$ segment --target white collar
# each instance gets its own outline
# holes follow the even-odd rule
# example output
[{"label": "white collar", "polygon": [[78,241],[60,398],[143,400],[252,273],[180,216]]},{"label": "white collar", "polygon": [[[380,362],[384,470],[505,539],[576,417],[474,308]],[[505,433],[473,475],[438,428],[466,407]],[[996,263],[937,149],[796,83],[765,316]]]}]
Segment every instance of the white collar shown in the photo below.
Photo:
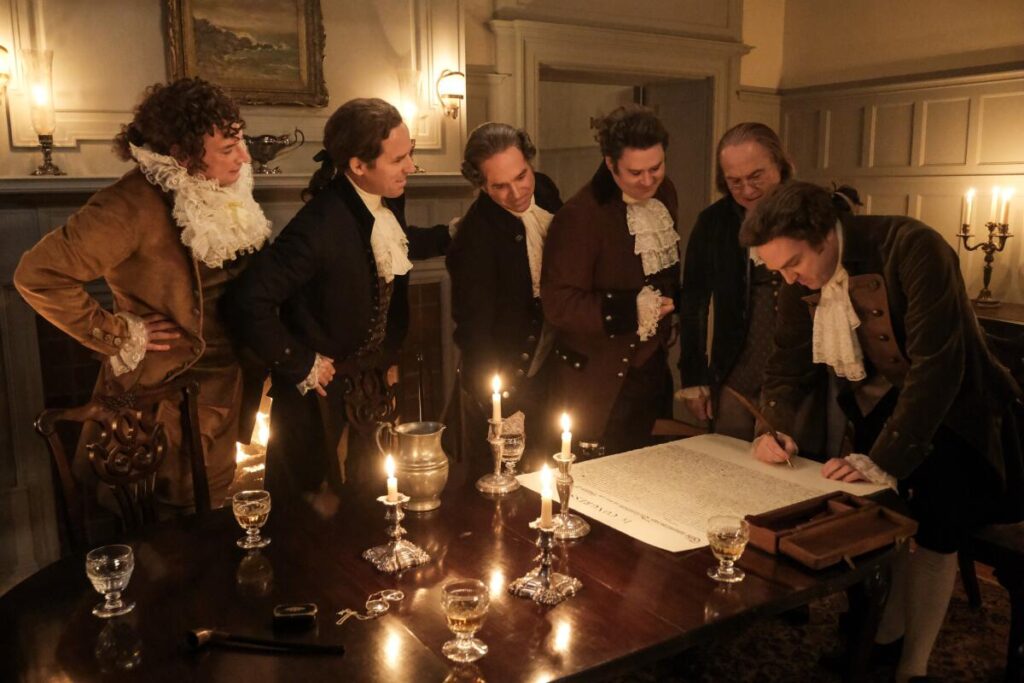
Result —
[{"label": "white collar", "polygon": [[266,243],[271,233],[271,224],[252,195],[253,183],[251,163],[244,163],[238,180],[230,186],[221,186],[217,181],[191,174],[175,159],[129,143],[130,152],[148,181],[167,192],[173,193],[174,203],[172,215],[177,225],[182,229],[181,241],[191,252],[193,257],[212,268],[219,268],[240,254],[256,251]]}]

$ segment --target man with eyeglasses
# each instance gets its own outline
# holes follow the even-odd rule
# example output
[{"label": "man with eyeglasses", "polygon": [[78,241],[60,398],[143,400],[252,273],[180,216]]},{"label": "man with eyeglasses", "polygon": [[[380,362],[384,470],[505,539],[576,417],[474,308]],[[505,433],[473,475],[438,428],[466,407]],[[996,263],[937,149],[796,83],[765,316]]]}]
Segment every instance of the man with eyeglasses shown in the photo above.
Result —
[{"label": "man with eyeglasses", "polygon": [[[688,243],[681,294],[680,371],[682,389],[677,393],[697,420],[707,421],[714,431],[750,441],[754,437],[755,420],[731,391],[741,393],[756,404],[761,390],[763,369],[771,352],[775,313],[781,278],[750,258],[748,250],[739,246],[738,233],[745,215],[780,183],[792,178],[795,170],[775,132],[763,123],[750,122],[738,124],[726,132],[717,145],[716,189],[726,195],[700,213]],[[812,450],[821,450],[821,437],[801,434],[801,444]],[[710,302],[714,301],[713,329],[708,354]],[[803,420],[809,424],[821,424],[816,420]]]}]

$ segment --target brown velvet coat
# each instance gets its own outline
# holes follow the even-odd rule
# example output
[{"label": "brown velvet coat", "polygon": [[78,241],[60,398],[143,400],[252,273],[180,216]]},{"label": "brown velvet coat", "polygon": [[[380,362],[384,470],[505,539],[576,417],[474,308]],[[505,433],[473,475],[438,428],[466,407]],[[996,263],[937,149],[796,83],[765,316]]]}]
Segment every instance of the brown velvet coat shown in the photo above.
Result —
[{"label": "brown velvet coat", "polygon": [[[204,317],[217,314],[205,308],[199,264],[181,242],[181,230],[171,219],[172,196],[149,183],[137,168],[90,198],[86,205],[22,256],[13,279],[20,294],[39,314],[79,342],[105,358],[116,354],[129,335],[126,322],[101,306],[85,289],[84,284],[102,277],[113,295],[114,312],[125,311],[143,317],[156,312],[172,320],[182,330],[182,338],[169,341],[170,351],[148,351],[134,370],[115,377],[108,361],[102,364],[96,392],[117,393],[136,387],[157,386],[190,370],[205,353]],[[233,454],[237,431],[242,370],[229,358],[224,368],[232,376],[201,380],[200,413],[213,499],[230,484],[234,469]],[[180,505],[192,498],[187,469],[165,461],[165,467],[176,470],[163,485],[166,499]],[[168,424],[169,436],[178,432],[177,425]],[[213,443],[212,431],[227,444]],[[224,419],[234,423],[234,429],[224,429]],[[212,420],[218,424],[214,431],[207,422]]]},{"label": "brown velvet coat", "polygon": [[[931,441],[942,423],[973,445],[989,466],[1002,476],[1006,470],[1000,436],[1000,415],[1020,393],[1016,383],[988,349],[965,290],[956,255],[937,231],[909,217],[843,216],[844,251],[841,259],[850,275],[850,297],[862,325],[857,330],[864,354],[866,371],[882,373],[900,392],[895,409],[867,456],[898,480],[909,476],[932,451]],[[791,434],[795,407],[813,378],[812,347],[813,308],[819,297],[800,285],[787,285],[781,294],[774,352],[766,370],[763,398],[765,415],[776,428]]]},{"label": "brown velvet coat", "polygon": [[[648,283],[661,291],[662,295],[676,300],[680,282],[680,265],[675,265],[649,277],[644,275],[641,257],[634,252],[634,237],[629,233],[622,194],[603,162],[591,182],[578,191],[556,214],[550,226],[544,251],[541,292],[544,316],[558,332],[553,352],[553,409],[571,412],[574,432],[581,439],[600,439],[629,367],[641,367],[659,347],[668,345],[672,315],[662,319],[655,337],[641,343],[637,334],[636,295]],[[667,208],[674,221],[677,213],[677,195],[671,181],[666,178],[655,195]]]}]

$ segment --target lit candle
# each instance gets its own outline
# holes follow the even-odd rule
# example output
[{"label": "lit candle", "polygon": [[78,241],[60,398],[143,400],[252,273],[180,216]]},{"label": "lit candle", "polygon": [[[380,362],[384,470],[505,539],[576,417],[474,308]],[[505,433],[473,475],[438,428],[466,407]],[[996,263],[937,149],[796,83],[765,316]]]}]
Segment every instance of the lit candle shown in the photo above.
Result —
[{"label": "lit candle", "polygon": [[570,429],[570,419],[567,413],[563,413],[560,420],[562,430],[561,439],[561,450],[560,455],[565,458],[569,457],[571,454],[571,445],[572,435]]},{"label": "lit candle", "polygon": [[973,217],[973,207],[975,192],[975,188],[970,188],[966,194],[963,201],[961,225],[966,227],[967,225],[966,232],[970,233],[969,226],[971,225]]},{"label": "lit candle", "polygon": [[500,422],[502,418],[501,413],[501,382],[500,377],[496,374],[492,379],[492,388],[493,392],[492,397],[492,420],[496,422]]},{"label": "lit candle", "polygon": [[385,465],[387,476],[387,500],[390,502],[394,502],[398,500],[397,480],[395,476],[395,467],[392,455],[388,454],[386,458]]},{"label": "lit candle", "polygon": [[1005,188],[1002,193],[1002,206],[1000,223],[1006,226],[1009,222],[1009,212],[1010,200],[1014,192],[1013,188]]},{"label": "lit candle", "polygon": [[552,497],[551,472],[545,463],[541,470],[541,512],[540,527],[549,529],[552,525]]},{"label": "lit candle", "polygon": [[994,187],[993,190],[991,207],[990,211],[989,222],[998,222],[999,216],[997,212],[999,207],[1000,189],[999,187]]}]

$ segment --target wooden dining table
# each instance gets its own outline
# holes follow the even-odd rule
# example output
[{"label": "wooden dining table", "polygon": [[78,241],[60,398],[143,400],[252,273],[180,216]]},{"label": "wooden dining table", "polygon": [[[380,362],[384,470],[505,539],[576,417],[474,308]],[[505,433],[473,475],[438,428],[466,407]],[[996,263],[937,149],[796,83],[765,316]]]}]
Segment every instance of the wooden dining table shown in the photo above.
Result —
[{"label": "wooden dining table", "polygon": [[[871,625],[877,617],[891,551],[886,549],[858,558],[855,563],[812,572],[790,560],[748,547],[738,564],[748,574],[743,582],[726,587],[709,579],[705,571],[716,562],[707,547],[676,554],[654,548],[595,521],[585,539],[556,547],[555,570],[579,578],[583,587],[577,595],[552,608],[508,594],[507,583],[531,570],[538,552],[535,533],[527,525],[539,515],[539,496],[525,489],[492,499],[476,492],[465,473],[450,480],[438,510],[405,516],[408,538],[430,553],[431,562],[396,575],[382,574],[360,556],[364,550],[387,541],[384,507],[375,499],[384,489],[355,492],[341,499],[275,504],[263,533],[273,541],[261,551],[243,551],[234,544],[242,534],[229,509],[162,522],[130,541],[137,561],[124,597],[137,605],[127,616],[103,621],[90,613],[100,599],[85,576],[83,556],[67,557],[45,568],[0,597],[0,680],[38,683],[56,681],[428,681],[457,680],[516,681],[595,680],[622,673],[739,630],[753,620],[788,611],[840,590],[851,594],[848,680],[863,680]],[[490,588],[491,602],[485,623],[477,635],[490,647],[487,655],[473,665],[455,666],[441,654],[442,643],[451,638],[441,606],[441,588],[446,581],[456,578],[479,578]],[[186,648],[184,633],[205,626],[236,634],[344,646],[344,655],[266,654],[210,647],[195,651]],[[319,607],[316,628],[296,634],[273,631],[272,608],[286,603],[314,603]],[[336,613],[346,607],[362,611],[369,594],[388,588],[400,589],[405,597],[380,618],[336,624]]]}]

